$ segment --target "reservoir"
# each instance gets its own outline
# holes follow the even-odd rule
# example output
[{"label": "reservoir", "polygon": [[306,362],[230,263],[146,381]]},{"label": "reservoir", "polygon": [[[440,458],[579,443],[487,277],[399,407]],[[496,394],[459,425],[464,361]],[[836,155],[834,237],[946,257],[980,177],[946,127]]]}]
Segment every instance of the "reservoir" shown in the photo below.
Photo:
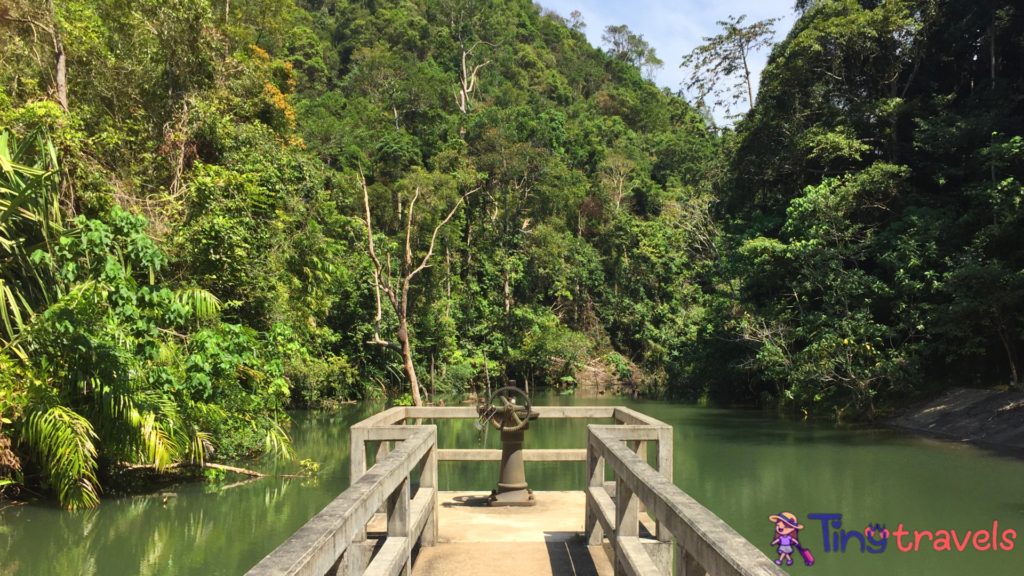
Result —
[{"label": "reservoir", "polygon": [[[791,574],[927,576],[971,574],[1018,575],[1024,562],[1024,458],[975,445],[927,438],[885,428],[792,418],[764,411],[713,408],[611,397],[586,398],[553,394],[539,394],[533,401],[547,405],[625,405],[674,426],[674,482],[774,559],[772,515],[792,511],[805,526],[798,538],[817,560],[812,568],[799,561],[785,569]],[[241,576],[348,486],[349,426],[382,409],[381,403],[364,403],[329,412],[294,412],[291,433],[298,458],[319,461],[322,470],[315,478],[250,480],[230,473],[219,483],[186,483],[141,496],[104,498],[97,509],[71,513],[46,503],[11,506],[0,511],[0,576],[100,575],[105,576],[154,575]],[[913,531],[955,530],[962,544],[967,532],[992,531],[993,523],[1020,534],[1012,550],[980,551],[968,543],[962,551],[936,551],[925,537],[916,551],[901,552],[892,536],[882,554],[861,552],[858,540],[851,540],[845,552],[824,552],[821,520],[808,520],[808,514],[842,514],[842,530],[863,532],[868,525],[882,524],[894,533],[900,524],[911,534],[902,538],[904,548],[914,540]],[[538,420],[526,432],[525,448],[585,448],[586,420]],[[442,462],[439,471],[440,490],[490,490],[496,482],[498,463]],[[528,463],[526,476],[533,490],[582,490],[585,479],[584,463]],[[501,448],[496,431],[478,432],[471,420],[437,421],[440,448]],[[297,473],[297,462],[246,462],[242,465],[270,473]]]}]

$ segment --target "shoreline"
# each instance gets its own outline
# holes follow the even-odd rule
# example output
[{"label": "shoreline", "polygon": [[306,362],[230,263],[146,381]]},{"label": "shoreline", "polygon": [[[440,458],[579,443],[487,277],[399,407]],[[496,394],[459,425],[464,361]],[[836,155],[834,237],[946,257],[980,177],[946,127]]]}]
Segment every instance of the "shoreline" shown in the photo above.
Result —
[{"label": "shoreline", "polygon": [[1024,392],[954,388],[934,399],[913,405],[899,416],[887,419],[884,423],[891,427],[960,441],[984,444],[1024,452]]}]

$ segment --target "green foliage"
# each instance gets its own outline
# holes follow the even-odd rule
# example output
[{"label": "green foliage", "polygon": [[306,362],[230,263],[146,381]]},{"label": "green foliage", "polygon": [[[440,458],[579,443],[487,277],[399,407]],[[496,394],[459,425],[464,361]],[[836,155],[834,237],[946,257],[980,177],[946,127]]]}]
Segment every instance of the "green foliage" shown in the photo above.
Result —
[{"label": "green foliage", "polygon": [[[162,471],[181,461],[202,461],[213,449],[213,438],[223,443],[220,455],[243,455],[263,452],[290,457],[287,437],[280,425],[289,387],[278,373],[263,374],[265,347],[252,330],[219,321],[220,300],[207,291],[193,287],[174,291],[154,283],[167,264],[167,258],[148,235],[146,220],[116,206],[100,220],[81,216],[59,229],[49,220],[27,209],[17,212],[24,219],[8,219],[12,250],[11,285],[21,307],[8,314],[18,320],[5,347],[19,356],[13,363],[4,351],[5,376],[2,382],[0,411],[13,425],[13,437],[42,469],[63,505],[72,508],[96,505],[100,488],[97,476],[100,456],[118,462],[149,464]],[[17,199],[21,208],[44,205],[29,195],[56,197],[55,190],[43,182],[23,189]],[[58,173],[52,146],[41,140],[35,154],[47,154],[55,169],[35,172],[44,179]],[[246,441],[234,432],[240,421],[259,439]],[[27,278],[35,283],[32,290],[18,290]],[[28,255],[25,239],[38,238]],[[24,168],[12,163],[10,173]]]},{"label": "green foliage", "polygon": [[663,67],[663,61],[657,57],[655,49],[644,40],[642,35],[633,34],[627,25],[607,26],[601,38],[608,48],[608,53],[610,57],[624,61],[641,70],[645,78],[653,80],[657,71]]},{"label": "green foliage", "polygon": [[29,143],[21,146],[9,130],[4,129],[0,131],[0,249],[0,260],[5,264],[0,270],[0,317],[3,330],[1,344],[24,358],[25,352],[18,339],[34,311],[48,300],[46,287],[49,276],[31,259],[35,251],[48,251],[63,233],[63,217],[59,208],[55,174],[57,170],[57,153],[51,142],[40,135],[27,139]]},{"label": "green foliage", "polygon": [[762,81],[758,104],[738,127],[740,138],[726,195],[726,208],[738,237],[734,268],[743,278],[743,294],[732,328],[755,352],[746,364],[768,376],[756,385],[762,395],[850,415],[872,415],[879,405],[909,396],[916,389],[939,388],[961,380],[1016,383],[1022,303],[1017,271],[1022,255],[1006,227],[1018,223],[1019,153],[1021,62],[1002,56],[1015,50],[1010,29],[1022,16],[1004,3],[980,6],[960,1],[943,4],[897,0],[867,4],[851,1],[806,2],[805,11],[784,42],[775,47]]},{"label": "green foliage", "polygon": [[219,484],[223,482],[226,476],[226,471],[218,468],[205,468],[203,471],[203,475],[206,482],[210,484]]},{"label": "green foliage", "polygon": [[[601,356],[624,378],[675,397],[817,409],[832,415],[873,417],[913,395],[961,380],[1016,382],[1024,316],[1024,253],[1018,248],[1024,157],[1019,36],[1023,14],[1009,3],[832,0],[800,3],[801,16],[769,58],[755,106],[731,128],[714,128],[707,106],[754,99],[743,59],[771,38],[771,23],[723,19],[724,32],[688,56],[698,107],[648,81],[660,61],[647,41],[624,26],[606,29],[608,53],[588,45],[579,13],[568,20],[525,1],[325,3],[264,0],[107,3],[85,0],[53,3],[53,12],[16,0],[0,21],[0,155],[0,366],[0,416],[18,457],[40,471],[67,507],[95,504],[102,464],[122,462],[166,469],[176,462],[254,456],[290,457],[285,409],[388,396],[409,403],[407,372],[392,349],[366,344],[382,334],[408,335],[413,370],[440,392],[461,392],[505,380],[573,387],[587,361]],[[381,273],[393,280],[434,249],[406,293],[378,310],[360,173],[366,179]],[[59,23],[70,85],[67,110],[54,102],[57,59],[26,19]],[[63,449],[75,450],[76,460],[56,461]],[[445,226],[434,229],[470,189]]]},{"label": "green foliage", "polygon": [[39,461],[45,464],[47,477],[54,486],[60,500],[70,508],[89,507],[98,504],[99,498],[98,494],[99,488],[96,476],[96,463],[97,451],[93,441],[98,439],[89,421],[68,408],[60,405],[41,410],[33,411],[26,419],[22,436]]},{"label": "green foliage", "polygon": [[320,469],[320,464],[317,462],[310,459],[304,459],[299,462],[302,470],[302,474],[308,476],[315,476],[319,473]]}]

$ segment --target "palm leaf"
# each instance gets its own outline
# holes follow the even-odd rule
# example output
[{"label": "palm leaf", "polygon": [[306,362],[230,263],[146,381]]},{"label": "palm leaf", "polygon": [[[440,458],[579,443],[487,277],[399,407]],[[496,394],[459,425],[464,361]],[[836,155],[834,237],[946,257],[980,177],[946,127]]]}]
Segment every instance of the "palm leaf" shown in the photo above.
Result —
[{"label": "palm leaf", "polygon": [[266,434],[265,443],[265,453],[273,457],[291,460],[295,460],[295,452],[287,433],[282,429],[278,423],[275,423],[273,428],[269,429]]},{"label": "palm leaf", "polygon": [[166,471],[177,459],[180,449],[172,434],[173,430],[157,419],[156,413],[148,412],[143,416],[141,429],[143,444],[148,461],[159,471]]},{"label": "palm leaf", "polygon": [[96,475],[96,461],[97,453],[94,441],[97,437],[90,422],[66,406],[53,406],[49,408],[34,411],[28,416],[22,436],[56,490],[61,504],[70,510],[98,505],[100,488]]},{"label": "palm leaf", "polygon": [[205,461],[206,454],[213,451],[213,438],[210,433],[196,431],[189,440],[188,447],[188,457],[190,462],[202,465]]},{"label": "palm leaf", "polygon": [[205,290],[198,288],[188,288],[175,293],[175,301],[185,306],[191,310],[196,317],[204,317],[213,315],[217,313],[221,310],[222,305],[219,299],[211,293]]},{"label": "palm leaf", "polygon": [[126,383],[115,382],[111,385],[102,386],[93,378],[93,387],[97,392],[97,406],[101,409],[102,434],[106,450],[117,453],[124,459],[137,463],[145,463],[163,472],[184,457],[182,446],[187,453],[190,440],[184,433],[174,400],[162,392],[151,390],[136,390]]},{"label": "palm leaf", "polygon": [[[34,311],[49,303],[56,284],[47,265],[33,262],[29,256],[37,250],[49,250],[52,241],[64,234],[56,184],[57,163],[56,150],[50,141],[38,132],[28,138],[36,138],[37,146],[19,146],[9,130],[0,130],[0,263],[0,307],[2,311],[3,347],[11,347],[17,336],[32,317]],[[18,351],[20,356],[24,356],[24,351]],[[34,153],[33,160],[27,158]]]}]

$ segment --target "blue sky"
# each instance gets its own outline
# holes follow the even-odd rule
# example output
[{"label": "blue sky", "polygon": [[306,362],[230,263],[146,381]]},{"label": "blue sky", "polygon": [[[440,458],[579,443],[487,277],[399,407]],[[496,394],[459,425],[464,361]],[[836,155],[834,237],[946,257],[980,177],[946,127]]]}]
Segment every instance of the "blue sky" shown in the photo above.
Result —
[{"label": "blue sky", "polygon": [[[793,25],[795,0],[723,0],[711,1],[689,0],[539,0],[541,5],[567,18],[572,11],[579,9],[587,26],[586,33],[592,45],[601,46],[601,34],[606,26],[625,24],[635,33],[642,34],[666,65],[657,75],[656,82],[675,91],[680,89],[685,76],[684,71],[678,67],[684,55],[701,43],[704,36],[714,36],[722,30],[715,22],[730,16],[747,15],[747,23],[773,17],[784,17],[776,26],[776,41],[781,40]],[[766,50],[754,54],[751,63],[758,78],[768,55]]]}]

